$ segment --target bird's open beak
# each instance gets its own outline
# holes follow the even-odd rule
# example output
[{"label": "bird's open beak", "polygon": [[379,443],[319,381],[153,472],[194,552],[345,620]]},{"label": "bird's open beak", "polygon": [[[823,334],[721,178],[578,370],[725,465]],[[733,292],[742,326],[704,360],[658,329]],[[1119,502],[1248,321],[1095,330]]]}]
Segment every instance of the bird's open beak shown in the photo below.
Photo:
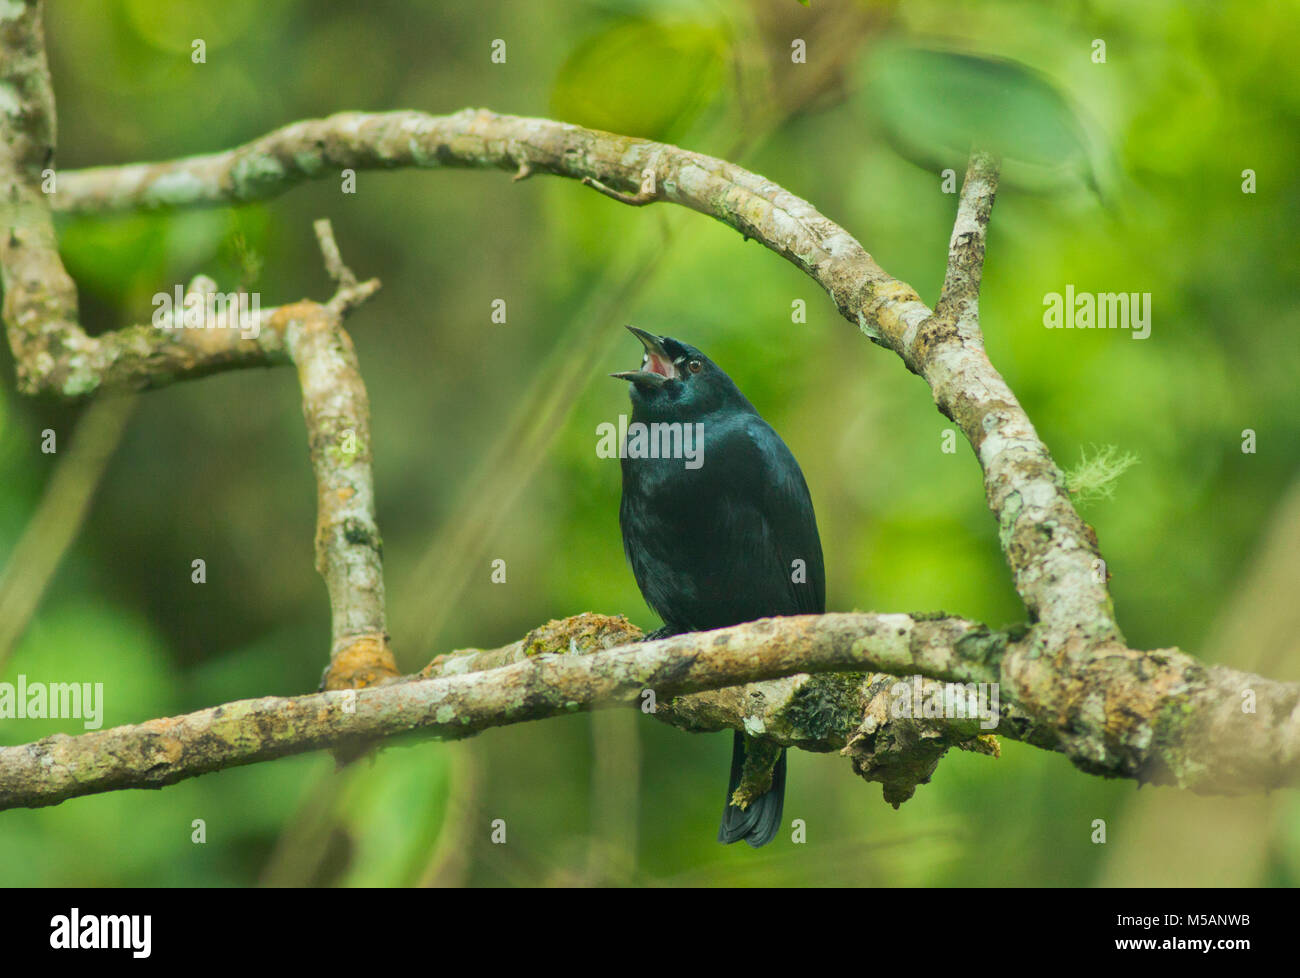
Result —
[{"label": "bird's open beak", "polygon": [[656,388],[662,386],[666,381],[677,377],[677,372],[671,359],[663,347],[660,338],[644,330],[629,325],[625,327],[641,341],[645,349],[641,369],[610,374],[614,378],[628,380],[642,387]]}]

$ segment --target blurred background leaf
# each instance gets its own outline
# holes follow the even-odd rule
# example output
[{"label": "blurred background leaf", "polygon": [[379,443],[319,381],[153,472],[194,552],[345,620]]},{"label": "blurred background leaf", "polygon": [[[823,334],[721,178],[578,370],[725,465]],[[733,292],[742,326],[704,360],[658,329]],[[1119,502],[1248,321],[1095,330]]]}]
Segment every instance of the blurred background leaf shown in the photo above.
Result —
[{"label": "blurred background leaf", "polygon": [[558,119],[597,129],[668,142],[681,135],[717,93],[724,77],[726,61],[725,39],[718,28],[685,20],[663,22],[638,17],[616,18],[574,48],[561,67],[551,95],[551,114]]},{"label": "blurred background leaf", "polygon": [[1012,60],[918,47],[895,40],[874,46],[866,57],[862,96],[877,117],[884,133],[906,158],[934,172],[950,167],[961,175],[973,146],[991,151],[1003,158],[1003,186],[1053,189],[1080,183],[1095,187],[1089,142],[1074,106],[1063,91],[1046,76]]}]

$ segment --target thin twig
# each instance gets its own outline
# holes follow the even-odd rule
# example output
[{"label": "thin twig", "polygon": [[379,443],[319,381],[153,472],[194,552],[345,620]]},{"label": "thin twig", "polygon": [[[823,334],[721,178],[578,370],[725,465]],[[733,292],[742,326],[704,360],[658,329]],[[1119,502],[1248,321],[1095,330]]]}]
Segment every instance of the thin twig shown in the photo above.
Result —
[{"label": "thin twig", "polygon": [[351,269],[343,261],[334,234],[331,222],[328,218],[320,218],[313,223],[313,228],[318,240],[328,275],[342,288],[350,288],[356,286],[357,280]]},{"label": "thin twig", "polygon": [[649,192],[641,190],[634,194],[629,194],[613,189],[594,177],[584,176],[581,181],[583,185],[593,188],[602,194],[624,204],[637,207],[644,206],[659,199],[657,192]]}]

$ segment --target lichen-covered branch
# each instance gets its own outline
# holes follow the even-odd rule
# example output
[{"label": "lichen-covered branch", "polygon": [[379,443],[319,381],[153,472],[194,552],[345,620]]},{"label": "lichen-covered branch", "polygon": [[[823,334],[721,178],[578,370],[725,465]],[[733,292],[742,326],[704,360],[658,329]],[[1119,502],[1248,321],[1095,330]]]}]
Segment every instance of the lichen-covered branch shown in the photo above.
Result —
[{"label": "lichen-covered branch", "polygon": [[33,379],[56,372],[55,386],[77,388],[88,363],[98,361],[100,343],[86,335],[77,322],[76,288],[59,257],[49,206],[42,191],[45,171],[53,166],[55,131],[54,100],[43,42],[41,2],[35,0],[6,4],[0,12],[0,276],[4,292],[3,314],[7,335],[17,363],[20,386],[32,392],[45,385]]},{"label": "lichen-covered branch", "polygon": [[607,647],[627,640],[628,628],[618,622],[583,626],[561,645],[582,652],[578,639],[599,650],[588,655],[542,652],[534,639],[525,660],[493,669],[304,696],[240,701],[178,717],[69,737],[60,735],[28,745],[0,748],[0,808],[48,805],[79,795],[130,787],[157,787],[215,770],[327,747],[348,747],[416,730],[437,737],[461,737],[491,727],[611,705],[635,703],[647,689],[662,698],[809,670],[860,669],[887,663],[906,671],[922,664],[964,676],[975,670],[987,675],[987,666],[964,663],[954,655],[950,640],[976,626],[950,620],[914,623],[905,616],[841,615],[764,620],[715,633],[699,633],[619,648]]},{"label": "lichen-covered branch", "polygon": [[[898,677],[880,673],[850,672],[820,675],[801,674],[678,697],[654,704],[653,716],[690,733],[738,729],[778,744],[816,752],[838,751],[852,758],[854,771],[868,781],[883,783],[885,799],[896,806],[911,797],[919,784],[926,783],[947,750],[953,747],[997,755],[997,741],[991,734],[1000,712],[994,708],[991,723],[971,713],[967,718],[952,718],[899,715]],[[524,661],[539,652],[587,649],[603,636],[639,641],[642,633],[623,618],[586,614],[542,625],[517,642],[494,650],[464,650],[438,656],[419,673],[419,677],[462,675]],[[923,692],[917,700],[944,695],[943,682],[915,677]]]},{"label": "lichen-covered branch", "polygon": [[[835,614],[769,620],[787,640],[817,643],[836,625],[854,624],[872,646],[871,658],[855,671],[962,684],[997,683],[997,728],[963,718],[895,715],[891,699],[897,684],[881,675],[817,676],[818,669],[791,670],[780,679],[679,698],[658,708],[659,718],[692,731],[743,730],[801,750],[844,752],[866,780],[883,782],[888,801],[906,800],[952,745],[991,753],[990,734],[1061,753],[1087,773],[1177,786],[1208,794],[1240,794],[1300,784],[1300,683],[1285,683],[1218,666],[1207,666],[1175,648],[1141,653],[1113,642],[1086,658],[1071,658],[1064,649],[1045,655],[1036,628],[993,631],[979,624],[945,616]],[[562,651],[575,636],[578,648],[587,647],[592,629],[609,627],[601,617],[579,616],[536,629],[520,642],[493,651],[470,650],[438,657],[419,675],[455,675],[525,661],[533,650]],[[920,681],[922,701],[934,688],[934,682]]]},{"label": "lichen-covered branch", "polygon": [[1068,648],[1073,656],[1086,658],[1097,643],[1120,639],[1094,531],[1076,513],[1058,468],[1014,394],[986,356],[980,324],[978,301],[986,243],[986,231],[998,183],[998,162],[990,153],[974,152],[964,180],[950,244],[945,280],[934,314],[902,334],[898,351],[929,383],[939,410],[961,427],[983,466],[987,502],[999,522],[1001,546],[1013,572],[1016,589],[1025,602],[1041,648]]},{"label": "lichen-covered branch", "polygon": [[291,307],[284,326],[285,347],[298,370],[311,459],[317,482],[316,566],[327,584],[332,614],[331,664],[321,684],[328,690],[364,686],[398,674],[388,642],[382,562],[382,542],[376,518],[372,470],[373,454],[368,396],[351,339],[342,326],[343,310],[364,300],[379,284],[374,280],[362,284],[342,261],[329,221],[322,219],[314,225],[327,268],[339,288],[329,304],[303,302]]},{"label": "lichen-covered branch", "polygon": [[[132,787],[157,787],[208,772],[321,748],[344,748],[411,732],[444,738],[462,737],[488,728],[606,706],[640,704],[650,690],[675,723],[688,729],[750,728],[761,720],[765,737],[777,743],[826,750],[841,748],[879,773],[898,775],[892,786],[904,793],[929,776],[922,759],[874,742],[881,727],[884,688],[853,678],[818,677],[819,673],[923,674],[954,683],[1000,682],[1002,705],[997,734],[1060,750],[1085,771],[1218,793],[1237,793],[1300,784],[1300,683],[1278,683],[1224,668],[1203,666],[1175,649],[1143,654],[1117,648],[1093,659],[1085,673],[1063,679],[1038,655],[1026,633],[997,632],[961,619],[853,613],[766,619],[733,627],[628,645],[636,631],[620,619],[589,615],[554,623],[503,650],[472,652],[435,661],[425,676],[306,696],[238,701],[191,714],[74,736],[57,735],[31,744],[0,748],[0,808],[44,806],[81,795]],[[812,680],[787,680],[785,697],[774,695],[757,713],[747,704],[728,707],[721,701],[689,703],[692,694],[812,673]],[[972,749],[993,750],[980,727],[966,722],[937,733],[964,740]],[[907,771],[886,771],[890,761],[913,764]],[[1257,712],[1240,709],[1247,689]],[[856,701],[864,713],[854,729]]]}]

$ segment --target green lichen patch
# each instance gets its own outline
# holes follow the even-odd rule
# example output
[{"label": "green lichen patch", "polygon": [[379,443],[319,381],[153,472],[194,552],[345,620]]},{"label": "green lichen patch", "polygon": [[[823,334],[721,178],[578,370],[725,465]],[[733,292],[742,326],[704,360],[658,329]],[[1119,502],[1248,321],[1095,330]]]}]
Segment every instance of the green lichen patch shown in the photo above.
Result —
[{"label": "green lichen patch", "polygon": [[287,175],[285,166],[275,157],[265,152],[252,151],[242,155],[231,168],[230,177],[236,198],[242,200],[253,200],[260,199],[273,193],[283,185]]},{"label": "green lichen patch", "polygon": [[590,613],[584,613],[570,618],[553,620],[531,631],[522,641],[522,653],[528,657],[544,654],[563,654],[575,651],[582,652],[634,642],[641,637],[642,632],[622,615],[613,616]]},{"label": "green lichen patch", "polygon": [[1083,505],[1101,499],[1109,499],[1113,497],[1115,486],[1120,476],[1139,461],[1135,454],[1120,451],[1115,445],[1094,447],[1091,455],[1081,448],[1079,461],[1076,466],[1064,472],[1064,482],[1076,505]]},{"label": "green lichen patch", "polygon": [[971,630],[956,642],[955,649],[958,657],[963,660],[977,662],[991,666],[1001,660],[1009,640],[1006,632],[992,630],[982,625]]}]

